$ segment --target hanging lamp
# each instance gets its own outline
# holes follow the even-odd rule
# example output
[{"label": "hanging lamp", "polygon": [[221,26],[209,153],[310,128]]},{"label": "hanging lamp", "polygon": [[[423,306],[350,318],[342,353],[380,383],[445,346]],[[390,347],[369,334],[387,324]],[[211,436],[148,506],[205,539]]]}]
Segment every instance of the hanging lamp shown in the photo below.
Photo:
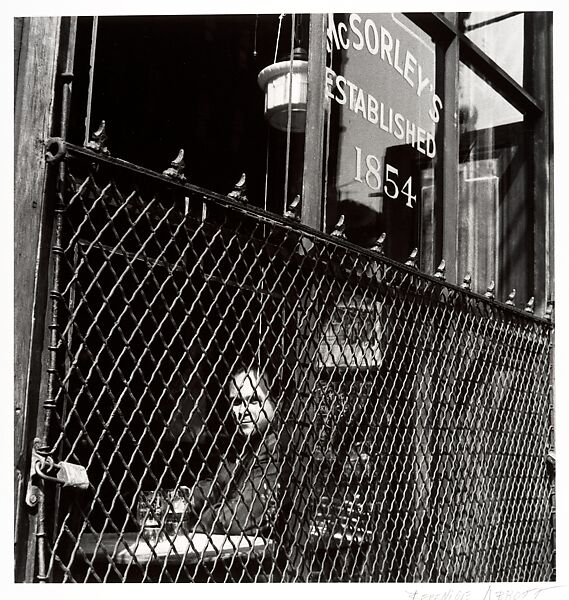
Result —
[{"label": "hanging lamp", "polygon": [[292,57],[270,65],[264,68],[258,75],[258,83],[265,94],[265,117],[274,128],[283,131],[287,131],[289,123],[289,104],[290,106],[290,131],[295,132],[304,132],[306,117],[308,82],[308,67],[307,52],[298,46],[292,53]]}]

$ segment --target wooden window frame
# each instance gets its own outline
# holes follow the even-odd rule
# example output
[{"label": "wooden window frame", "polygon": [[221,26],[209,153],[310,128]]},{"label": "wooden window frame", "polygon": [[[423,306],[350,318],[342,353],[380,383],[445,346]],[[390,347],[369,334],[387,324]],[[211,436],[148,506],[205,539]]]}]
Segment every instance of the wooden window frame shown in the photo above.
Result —
[{"label": "wooden window frame", "polygon": [[[533,288],[536,310],[543,310],[553,294],[553,233],[552,218],[553,214],[552,147],[553,132],[552,105],[552,12],[525,12],[524,17],[524,63],[526,80],[522,86],[462,32],[457,27],[459,13],[403,13],[431,37],[436,46],[437,88],[446,108],[436,133],[437,146],[442,149],[435,167],[435,191],[434,258],[436,263],[445,258],[447,265],[447,279],[458,282],[465,274],[457,273],[456,254],[456,242],[458,215],[458,183],[459,137],[456,111],[458,87],[458,72],[460,63],[465,64],[517,109],[532,126],[528,147],[534,149],[528,157],[531,181],[528,191],[527,206],[532,210],[533,238],[531,242],[534,268],[528,285]],[[306,142],[303,181],[303,203],[302,222],[318,229],[324,229],[323,216],[325,212],[322,196],[325,112],[322,108],[325,94],[326,14],[310,14],[309,89],[306,128]]]}]

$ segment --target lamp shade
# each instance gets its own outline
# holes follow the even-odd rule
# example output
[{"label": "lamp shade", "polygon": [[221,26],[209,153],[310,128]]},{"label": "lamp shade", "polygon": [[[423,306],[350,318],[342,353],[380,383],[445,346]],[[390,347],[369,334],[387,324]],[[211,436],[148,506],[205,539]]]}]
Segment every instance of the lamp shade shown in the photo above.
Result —
[{"label": "lamp shade", "polygon": [[305,50],[298,48],[293,53],[292,61],[289,59],[269,65],[258,74],[258,83],[265,94],[265,117],[273,127],[286,132],[289,118],[289,103],[290,105],[290,128],[292,132],[304,132],[306,115],[308,84],[308,64]]}]

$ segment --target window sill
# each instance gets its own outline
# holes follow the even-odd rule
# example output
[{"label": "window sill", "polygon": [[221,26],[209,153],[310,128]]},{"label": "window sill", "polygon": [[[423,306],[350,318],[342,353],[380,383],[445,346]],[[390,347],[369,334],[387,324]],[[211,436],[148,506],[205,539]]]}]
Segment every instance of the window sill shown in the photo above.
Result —
[{"label": "window sill", "polygon": [[129,532],[121,535],[117,534],[82,534],[80,545],[85,555],[92,556],[94,560],[106,560],[110,559],[116,564],[159,562],[166,560],[170,563],[194,563],[200,561],[238,554],[246,554],[262,552],[268,552],[271,543],[259,537],[250,537],[243,535],[234,535],[214,534],[210,536],[201,533],[197,533],[191,536],[181,535],[149,545],[147,541],[141,537],[139,532]]}]

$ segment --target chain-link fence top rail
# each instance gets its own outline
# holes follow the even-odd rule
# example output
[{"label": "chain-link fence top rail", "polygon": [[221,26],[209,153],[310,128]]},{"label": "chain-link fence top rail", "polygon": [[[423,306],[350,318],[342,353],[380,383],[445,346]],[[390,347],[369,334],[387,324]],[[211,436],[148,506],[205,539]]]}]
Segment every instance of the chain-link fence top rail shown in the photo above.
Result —
[{"label": "chain-link fence top rail", "polygon": [[[218,195],[69,146],[65,179],[56,216],[54,328],[47,439],[54,459],[84,465],[90,481],[86,491],[44,482],[48,539],[47,578],[52,581],[440,581],[545,580],[553,577],[552,483],[548,478],[545,460],[550,444],[551,323],[389,260],[298,224]],[[236,418],[235,387],[248,388],[263,427],[247,438]]]}]

